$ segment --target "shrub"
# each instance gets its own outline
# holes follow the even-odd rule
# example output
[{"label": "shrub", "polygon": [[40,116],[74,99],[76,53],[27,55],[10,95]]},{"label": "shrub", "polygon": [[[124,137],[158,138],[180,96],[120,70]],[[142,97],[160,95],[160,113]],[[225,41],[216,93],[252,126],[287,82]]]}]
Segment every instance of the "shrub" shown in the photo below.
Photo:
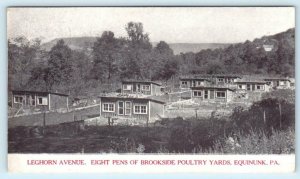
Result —
[{"label": "shrub", "polygon": [[290,154],[295,152],[295,148],[294,144],[295,138],[295,131],[290,128],[284,131],[272,130],[271,135],[267,136],[264,132],[260,131],[261,132],[256,132],[252,130],[249,134],[243,135],[240,133],[236,136],[232,136],[222,139],[216,141],[213,148],[215,152],[220,153],[248,154]]}]

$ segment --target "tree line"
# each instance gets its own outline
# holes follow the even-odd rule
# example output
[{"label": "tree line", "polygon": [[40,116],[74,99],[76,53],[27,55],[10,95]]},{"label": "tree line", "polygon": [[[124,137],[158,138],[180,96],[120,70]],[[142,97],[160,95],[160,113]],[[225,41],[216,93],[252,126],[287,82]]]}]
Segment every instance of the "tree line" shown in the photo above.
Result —
[{"label": "tree line", "polygon": [[[21,89],[51,91],[57,91],[67,93],[74,95],[82,95],[93,91],[97,92],[105,90],[115,90],[121,80],[126,79],[148,80],[161,81],[165,82],[180,75],[187,74],[213,74],[217,73],[244,74],[270,74],[284,76],[294,76],[295,55],[294,42],[294,28],[288,31],[277,35],[256,39],[252,42],[248,41],[242,43],[230,45],[228,48],[211,50],[212,49],[203,50],[197,53],[182,53],[178,55],[174,55],[173,51],[166,42],[160,41],[157,45],[153,47],[150,41],[149,34],[144,31],[143,24],[138,22],[128,22],[125,27],[127,33],[126,37],[116,37],[112,31],[105,31],[97,39],[90,48],[86,48],[82,50],[73,50],[62,40],[58,40],[56,44],[48,51],[41,48],[41,40],[37,39],[29,40],[24,37],[19,37],[8,40],[8,63],[9,90],[14,89]],[[271,51],[265,51],[262,44],[273,43],[274,49]]]},{"label": "tree line", "polygon": [[19,37],[8,40],[9,80],[10,84],[9,89],[32,89],[39,90],[68,92],[77,95],[90,88],[96,89],[126,79],[149,80],[167,80],[177,73],[179,66],[175,58],[173,51],[166,42],[162,41],[158,43],[155,47],[152,47],[148,34],[144,32],[142,23],[130,22],[125,26],[128,36],[124,37],[116,38],[113,32],[109,31],[104,31],[101,36],[97,38],[91,49],[81,50],[73,50],[62,40],[58,40],[56,44],[52,47],[50,51],[46,51],[41,48],[41,40],[35,39],[30,41],[23,37]]}]

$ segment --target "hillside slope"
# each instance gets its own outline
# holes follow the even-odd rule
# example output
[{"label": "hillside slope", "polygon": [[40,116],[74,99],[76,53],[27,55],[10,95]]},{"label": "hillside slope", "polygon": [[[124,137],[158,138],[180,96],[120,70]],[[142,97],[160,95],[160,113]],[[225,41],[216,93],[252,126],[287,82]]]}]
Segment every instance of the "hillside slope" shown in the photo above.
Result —
[{"label": "hillside slope", "polygon": [[182,64],[190,64],[190,66],[185,68],[188,69],[185,73],[228,73],[265,74],[287,76],[295,76],[295,29],[293,28],[283,32],[269,36],[264,36],[260,38],[257,38],[252,41],[246,41],[243,43],[233,44],[225,48],[212,50],[211,49],[203,50],[197,53],[191,54],[183,54],[182,60],[183,60]]},{"label": "hillside slope", "polygon": [[[205,49],[209,49],[224,48],[229,46],[231,44],[221,43],[170,43],[169,45],[172,50],[173,50],[175,55],[178,54],[182,53],[193,52],[195,53]],[[96,37],[71,37],[69,38],[62,38],[69,47],[74,50],[84,50],[92,47],[94,42],[96,41]],[[42,48],[48,51],[56,44],[59,39],[55,39],[51,41],[43,44],[42,43]],[[156,42],[152,42],[152,45],[155,46],[159,43]]]}]

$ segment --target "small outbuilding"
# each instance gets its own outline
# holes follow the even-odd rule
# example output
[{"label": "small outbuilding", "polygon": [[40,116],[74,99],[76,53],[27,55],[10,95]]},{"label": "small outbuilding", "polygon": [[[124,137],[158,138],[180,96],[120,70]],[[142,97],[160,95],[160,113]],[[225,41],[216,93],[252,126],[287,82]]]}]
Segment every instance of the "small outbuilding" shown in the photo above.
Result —
[{"label": "small outbuilding", "polygon": [[113,118],[118,120],[117,123],[132,123],[136,124],[143,125],[150,123],[155,122],[155,120],[164,115],[165,102],[151,98],[147,97],[135,96],[129,96],[120,95],[116,96],[100,96],[100,116],[107,118]]},{"label": "small outbuilding", "polygon": [[243,80],[235,82],[237,85],[237,90],[251,91],[254,92],[268,92],[270,90],[270,86],[268,85],[266,81],[256,80]]},{"label": "small outbuilding", "polygon": [[125,80],[127,81],[122,81],[122,85],[121,92],[123,94],[135,94],[152,95],[161,95],[161,84],[151,81],[147,81],[129,80]]},{"label": "small outbuilding", "polygon": [[65,94],[53,92],[32,91],[14,90],[12,92],[12,107],[15,108],[19,108],[21,107],[26,108],[30,108],[42,110],[49,110],[64,109],[68,109],[69,101],[69,96]]},{"label": "small outbuilding", "polygon": [[292,88],[294,87],[293,83],[291,86],[291,80],[288,78],[265,78],[264,80],[267,84],[276,89],[288,89],[292,87]]},{"label": "small outbuilding", "polygon": [[226,87],[222,87],[213,86],[209,87],[191,87],[192,91],[191,98],[196,100],[212,102],[228,102],[232,101],[233,97],[234,90]]}]

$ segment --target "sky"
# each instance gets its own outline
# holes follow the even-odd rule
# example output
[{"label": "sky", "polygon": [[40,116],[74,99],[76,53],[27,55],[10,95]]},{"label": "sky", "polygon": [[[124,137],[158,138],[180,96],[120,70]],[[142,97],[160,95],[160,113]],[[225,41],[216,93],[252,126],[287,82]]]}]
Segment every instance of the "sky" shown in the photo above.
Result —
[{"label": "sky", "polygon": [[265,35],[272,35],[286,30],[295,27],[295,9],[292,7],[216,7],[191,7],[173,8],[169,7],[163,8],[121,8],[102,8],[97,7],[91,8],[66,8],[7,8],[7,37],[11,38],[23,35],[29,39],[40,38],[45,42],[58,38],[67,37],[94,36],[100,36],[103,31],[109,30],[114,32],[116,37],[127,37],[125,26],[129,21],[138,22],[142,22],[144,27],[144,32],[149,33],[150,41],[154,42],[165,41],[168,43],[233,43],[242,42],[259,38]]}]

